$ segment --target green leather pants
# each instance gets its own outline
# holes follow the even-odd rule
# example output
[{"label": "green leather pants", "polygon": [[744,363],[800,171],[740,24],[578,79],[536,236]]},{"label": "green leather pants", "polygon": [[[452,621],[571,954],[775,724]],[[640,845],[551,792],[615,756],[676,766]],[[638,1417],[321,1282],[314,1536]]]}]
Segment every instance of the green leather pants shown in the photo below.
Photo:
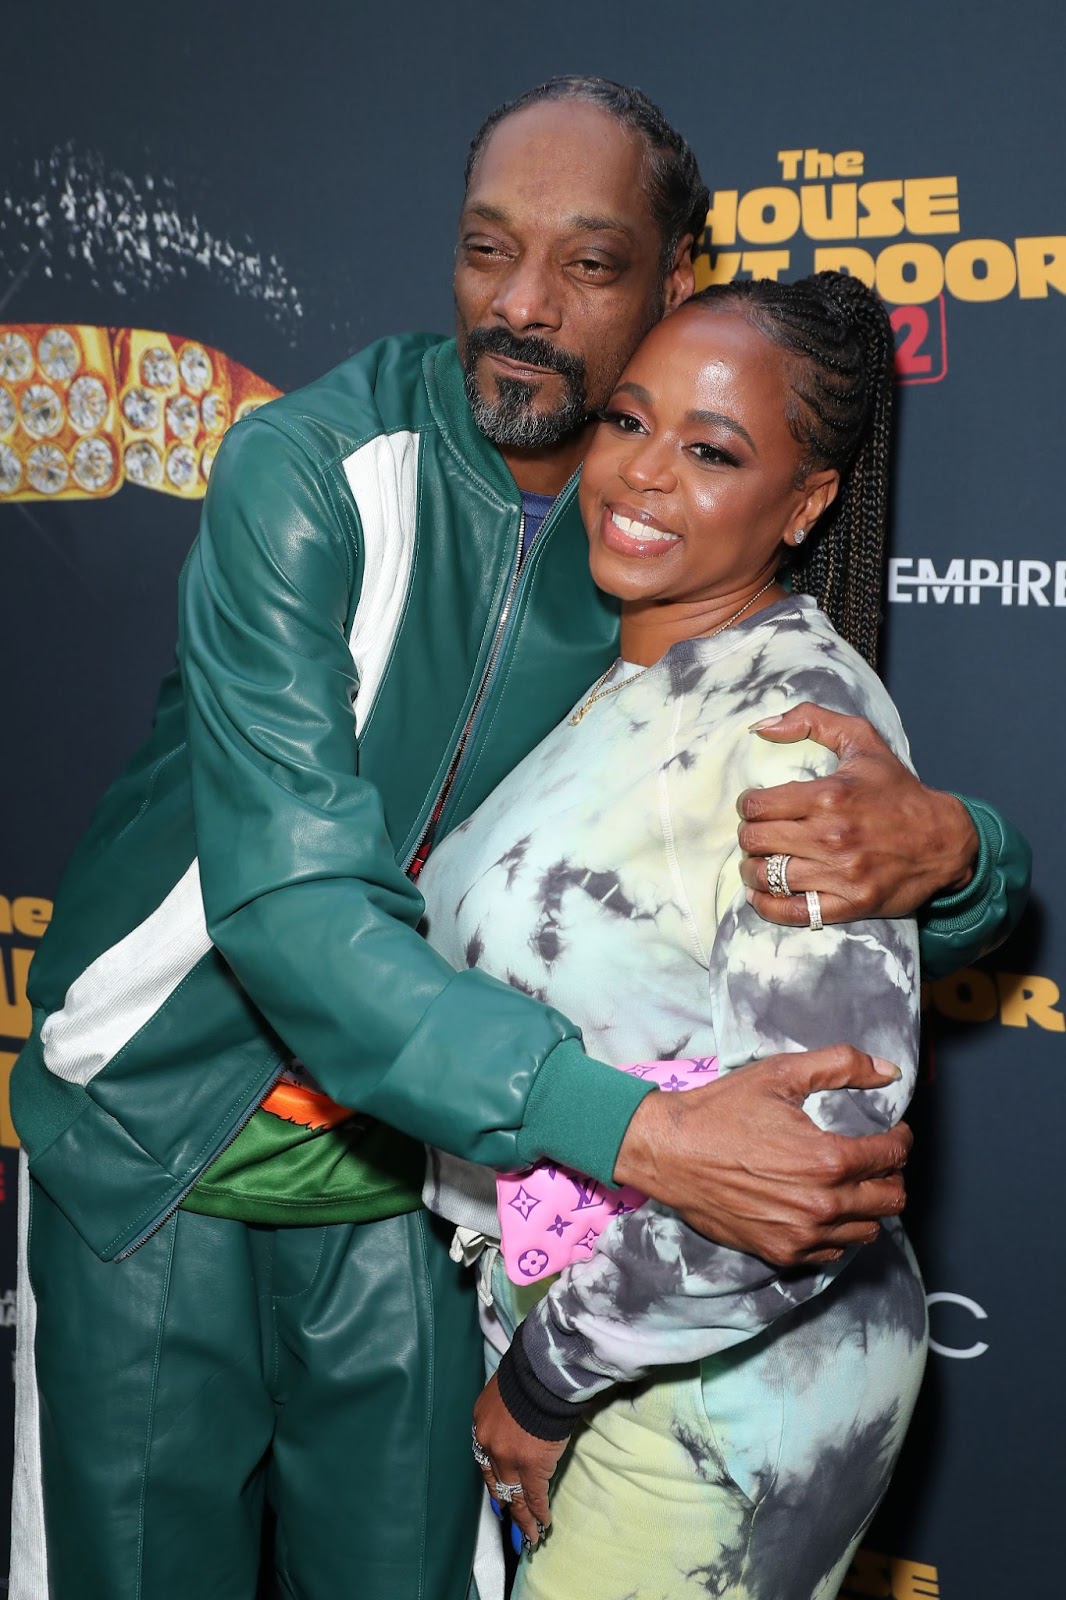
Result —
[{"label": "green leather pants", "polygon": [[29,1266],[37,1305],[36,1361],[49,1600],[252,1600],[257,1591],[265,1500],[276,1513],[275,1583],[289,1600],[463,1600],[469,1577],[480,1490],[469,1447],[471,1408],[483,1378],[472,1288],[449,1258],[436,1222],[421,1211],[369,1224],[302,1227],[248,1225],[180,1211],[124,1263],[103,1265],[38,1186],[32,1185]]}]

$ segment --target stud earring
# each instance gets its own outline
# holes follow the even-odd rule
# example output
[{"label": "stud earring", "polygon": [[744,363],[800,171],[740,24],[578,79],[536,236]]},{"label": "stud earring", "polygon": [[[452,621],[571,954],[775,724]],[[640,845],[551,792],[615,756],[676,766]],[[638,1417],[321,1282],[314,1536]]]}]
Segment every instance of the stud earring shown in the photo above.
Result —
[{"label": "stud earring", "polygon": [[805,538],[807,530],[803,528],[799,528],[794,531],[794,541],[796,545],[801,544]]}]

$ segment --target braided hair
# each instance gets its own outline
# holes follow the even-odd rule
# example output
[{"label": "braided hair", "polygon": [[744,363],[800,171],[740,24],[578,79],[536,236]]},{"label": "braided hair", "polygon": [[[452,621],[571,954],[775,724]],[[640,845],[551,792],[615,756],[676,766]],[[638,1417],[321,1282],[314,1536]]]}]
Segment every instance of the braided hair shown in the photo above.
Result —
[{"label": "braided hair", "polygon": [[799,482],[812,470],[832,467],[841,474],[839,495],[820,521],[818,536],[796,553],[790,564],[793,590],[813,595],[839,632],[875,667],[880,626],[887,532],[894,342],[887,313],[879,297],[856,277],[825,271],[791,284],[751,279],[711,286],[693,297],[689,304],[706,303],[738,310],[764,335],[796,357],[787,417],[790,431],[806,453]]},{"label": "braided hair", "polygon": [[506,118],[536,103],[565,100],[578,101],[597,106],[641,138],[645,152],[644,175],[645,196],[662,240],[660,263],[664,276],[671,270],[679,242],[688,233],[698,241],[706,225],[709,195],[690,146],[643,91],[599,76],[558,76],[497,107],[489,114],[472,141],[464,173],[467,190],[477,161],[494,129]]}]

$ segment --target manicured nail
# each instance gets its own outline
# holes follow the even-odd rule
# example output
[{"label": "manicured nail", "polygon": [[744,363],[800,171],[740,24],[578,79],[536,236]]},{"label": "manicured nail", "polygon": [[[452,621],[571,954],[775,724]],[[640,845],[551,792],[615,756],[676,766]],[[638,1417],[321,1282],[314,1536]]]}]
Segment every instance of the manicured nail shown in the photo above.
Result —
[{"label": "manicured nail", "polygon": [[778,715],[759,720],[749,725],[749,731],[758,731],[776,726],[784,720],[783,716]]},{"label": "manicured nail", "polygon": [[884,1058],[871,1057],[873,1064],[878,1073],[891,1079],[898,1081],[902,1076],[901,1068]]},{"label": "manicured nail", "polygon": [[501,1505],[495,1497],[490,1496],[490,1505],[493,1513],[497,1519],[502,1521],[503,1515]]},{"label": "manicured nail", "polygon": [[754,891],[751,887],[747,887],[745,891],[745,896],[748,904],[753,905],[754,903]]},{"label": "manicured nail", "polygon": [[522,1555],[523,1539],[522,1530],[513,1521],[510,1528],[511,1543],[516,1555]]}]

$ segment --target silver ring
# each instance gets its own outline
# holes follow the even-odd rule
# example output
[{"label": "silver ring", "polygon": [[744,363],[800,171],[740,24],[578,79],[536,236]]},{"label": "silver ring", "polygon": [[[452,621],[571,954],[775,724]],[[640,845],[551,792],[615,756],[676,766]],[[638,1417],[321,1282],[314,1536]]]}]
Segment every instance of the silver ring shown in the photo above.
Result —
[{"label": "silver ring", "polygon": [[492,1465],[490,1456],[478,1439],[476,1432],[476,1426],[472,1425],[472,1453],[477,1464],[484,1470],[491,1471]]},{"label": "silver ring", "polygon": [[513,1484],[503,1482],[496,1479],[494,1492],[497,1500],[503,1504],[510,1504],[517,1497],[524,1493],[521,1482]]},{"label": "silver ring", "polygon": [[812,931],[820,931],[823,927],[823,922],[818,891],[810,890],[805,892],[809,922],[809,926]]},{"label": "silver ring", "polygon": [[774,854],[766,858],[766,866],[768,891],[772,897],[791,897],[793,893],[789,887],[787,877],[787,866],[792,857],[787,854]]}]

